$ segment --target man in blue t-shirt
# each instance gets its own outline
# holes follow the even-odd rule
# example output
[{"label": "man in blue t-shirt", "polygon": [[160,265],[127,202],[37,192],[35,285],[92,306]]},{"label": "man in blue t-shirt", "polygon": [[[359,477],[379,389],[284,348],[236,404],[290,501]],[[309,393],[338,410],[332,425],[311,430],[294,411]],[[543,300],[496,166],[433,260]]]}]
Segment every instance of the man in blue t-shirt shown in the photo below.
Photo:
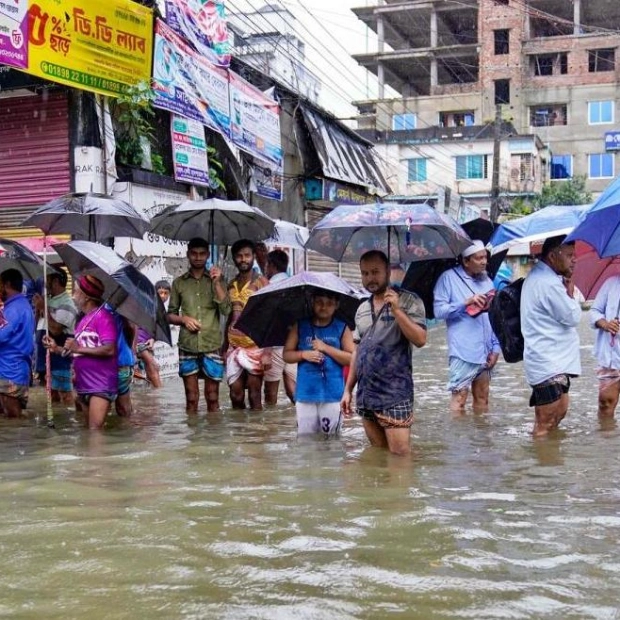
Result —
[{"label": "man in blue t-shirt", "polygon": [[18,417],[27,403],[31,374],[35,324],[31,305],[23,293],[23,277],[17,269],[7,269],[0,274],[0,296],[4,304],[0,316],[0,370],[0,405],[4,413],[10,417]]}]

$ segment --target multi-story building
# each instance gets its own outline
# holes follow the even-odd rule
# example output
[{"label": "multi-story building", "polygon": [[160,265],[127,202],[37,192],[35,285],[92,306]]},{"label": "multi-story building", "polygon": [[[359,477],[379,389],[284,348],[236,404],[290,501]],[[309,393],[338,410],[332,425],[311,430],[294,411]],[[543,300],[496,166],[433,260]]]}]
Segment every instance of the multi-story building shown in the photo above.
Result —
[{"label": "multi-story building", "polygon": [[[360,129],[372,130],[378,143],[408,134],[404,149],[409,147],[412,137],[433,127],[470,129],[492,123],[499,104],[502,119],[511,123],[519,135],[537,135],[550,153],[546,163],[551,181],[583,174],[587,179],[587,188],[599,193],[620,170],[616,149],[620,149],[619,94],[620,1],[610,0],[384,0],[380,5],[354,9],[355,14],[378,34],[378,52],[354,56],[357,61],[379,77],[378,100],[357,102]],[[457,180],[460,154],[454,154],[450,166],[444,165],[445,176],[435,181],[440,185],[450,185],[449,167],[453,169],[452,179]],[[398,191],[414,194],[429,190],[410,183]],[[400,99],[384,99],[387,84],[402,94]],[[514,179],[514,167],[504,159],[501,164],[510,171],[508,179]],[[451,149],[450,143],[441,138],[436,148]],[[502,192],[509,190],[508,181],[499,181]]]}]

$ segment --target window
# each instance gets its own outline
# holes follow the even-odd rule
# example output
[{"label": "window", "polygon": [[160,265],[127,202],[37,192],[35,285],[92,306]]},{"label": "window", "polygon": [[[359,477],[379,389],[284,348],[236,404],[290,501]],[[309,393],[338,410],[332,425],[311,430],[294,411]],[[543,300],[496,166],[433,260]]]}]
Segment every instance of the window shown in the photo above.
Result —
[{"label": "window", "polygon": [[509,53],[509,29],[501,29],[499,30],[494,30],[494,51],[495,55],[504,55]]},{"label": "window", "polygon": [[589,72],[596,72],[615,71],[615,49],[611,48],[607,49],[588,50],[588,58]]},{"label": "window", "polygon": [[532,154],[521,154],[519,157],[519,180],[522,181],[530,180],[534,176],[533,171],[533,164],[534,162]]},{"label": "window", "polygon": [[456,156],[456,179],[484,179],[488,178],[488,155],[470,155],[468,156]]},{"label": "window", "polygon": [[550,105],[530,107],[530,125],[534,127],[554,126],[563,125],[567,125],[567,106],[564,104],[552,104]]},{"label": "window", "polygon": [[542,54],[531,56],[530,60],[532,75],[537,76],[547,76],[564,74],[568,74],[568,56],[566,52],[560,52],[562,53],[546,54]]},{"label": "window", "polygon": [[404,114],[399,114],[393,115],[392,120],[392,129],[395,131],[411,130],[416,129],[417,121],[416,114],[412,113],[406,113]]},{"label": "window", "polygon": [[506,104],[510,103],[510,80],[506,79],[502,79],[498,80],[495,80],[494,84],[495,86],[495,93],[494,102],[496,105],[501,104]]},{"label": "window", "polygon": [[461,111],[457,112],[439,112],[439,125],[442,127],[449,127],[472,126],[475,124],[475,116],[474,111]]},{"label": "window", "polygon": [[607,101],[594,101],[588,103],[588,116],[589,124],[606,124],[614,122],[614,114],[613,101],[609,100]]},{"label": "window", "polygon": [[612,153],[603,153],[601,154],[591,154],[588,156],[589,162],[589,178],[593,179],[600,178],[614,178],[614,158]]},{"label": "window", "polygon": [[509,0],[494,0],[494,3],[497,5],[507,5],[509,4]]},{"label": "window", "polygon": [[414,158],[408,160],[408,182],[423,182],[427,180],[427,158]]},{"label": "window", "polygon": [[550,176],[552,180],[559,180],[572,178],[572,155],[553,155],[551,159],[551,174]]}]

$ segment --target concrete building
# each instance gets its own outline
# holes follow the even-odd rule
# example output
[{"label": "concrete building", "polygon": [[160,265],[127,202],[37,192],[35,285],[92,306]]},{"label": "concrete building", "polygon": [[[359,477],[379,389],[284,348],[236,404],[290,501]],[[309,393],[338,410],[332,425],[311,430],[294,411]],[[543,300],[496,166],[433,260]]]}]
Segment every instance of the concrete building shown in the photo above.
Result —
[{"label": "concrete building", "polygon": [[[542,181],[545,166],[552,181],[578,175],[587,176],[587,189],[599,193],[620,170],[616,149],[620,149],[619,94],[620,1],[616,0],[481,0],[384,0],[380,5],[354,9],[355,14],[378,34],[378,52],[354,56],[357,61],[377,76],[380,84],[378,100],[357,102],[360,129],[373,130],[378,137],[408,131],[411,137],[430,128],[467,128],[493,123],[497,105],[501,105],[501,118],[511,123],[521,138],[537,134],[550,153],[540,169]],[[502,167],[511,171],[501,184],[502,195],[509,196],[515,167],[508,158],[509,148],[502,158]],[[387,84],[402,94],[400,99],[384,99],[382,95]],[[445,150],[451,145],[441,137],[435,151]],[[456,170],[457,163],[454,157],[451,166]]]},{"label": "concrete building", "polygon": [[255,12],[233,13],[228,15],[228,26],[233,35],[233,52],[235,56],[265,74],[277,80],[294,91],[316,103],[320,93],[320,80],[308,70],[305,58],[305,43],[297,36],[296,17],[281,4],[266,4]]}]

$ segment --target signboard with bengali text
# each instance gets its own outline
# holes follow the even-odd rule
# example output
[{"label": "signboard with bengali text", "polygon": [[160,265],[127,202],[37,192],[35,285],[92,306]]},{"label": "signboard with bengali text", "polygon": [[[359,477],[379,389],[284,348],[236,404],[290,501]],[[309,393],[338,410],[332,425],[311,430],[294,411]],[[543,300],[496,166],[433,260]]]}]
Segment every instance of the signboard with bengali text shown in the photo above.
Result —
[{"label": "signboard with bengali text", "polygon": [[0,63],[20,69],[25,69],[28,65],[28,23],[27,10],[28,0],[0,0]]},{"label": "signboard with bengali text", "polygon": [[204,126],[199,122],[171,114],[171,133],[175,180],[196,185],[209,187],[209,177],[207,151]]},{"label": "signboard with bengali text", "polygon": [[156,25],[154,71],[152,85],[155,95],[154,106],[199,122],[211,129],[217,131],[225,136],[230,137],[230,118],[228,92],[228,79],[226,70],[219,68],[203,59],[194,51],[161,20],[157,20]]},{"label": "signboard with bengali text", "polygon": [[111,96],[117,96],[125,92],[128,86],[134,85],[141,81],[149,82],[151,74],[153,11],[130,0],[71,0],[60,2],[53,0],[31,0],[29,8],[28,66],[24,71],[42,78],[74,87]]}]

